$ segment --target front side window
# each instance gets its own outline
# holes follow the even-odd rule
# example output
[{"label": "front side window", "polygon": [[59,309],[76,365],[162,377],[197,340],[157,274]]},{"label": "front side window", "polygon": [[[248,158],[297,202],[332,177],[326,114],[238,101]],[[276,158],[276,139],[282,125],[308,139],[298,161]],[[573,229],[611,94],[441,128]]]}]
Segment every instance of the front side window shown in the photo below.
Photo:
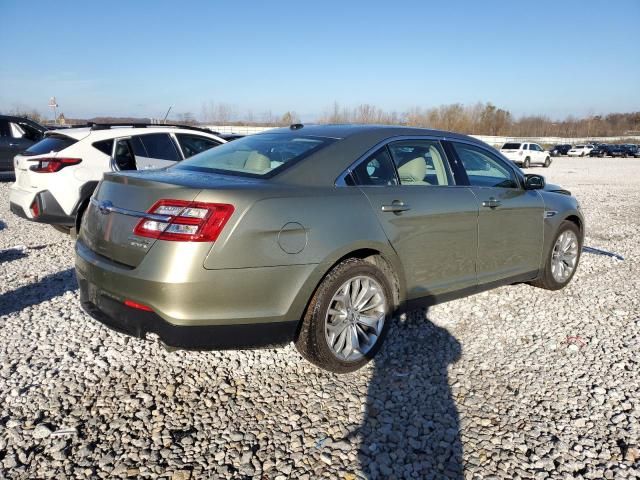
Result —
[{"label": "front side window", "polygon": [[182,134],[178,133],[176,136],[186,159],[192,156],[207,150],[213,147],[220,145],[220,143],[207,137],[189,134]]},{"label": "front side window", "polygon": [[152,134],[142,135],[138,137],[144,146],[147,153],[147,158],[175,161],[181,160],[180,156],[175,145],[168,134],[162,133]]},{"label": "front side window", "polygon": [[386,146],[382,147],[357,165],[352,171],[353,181],[355,185],[364,186],[377,186],[396,185],[398,184],[392,159]]},{"label": "front side window", "polygon": [[389,149],[398,171],[398,175],[401,185],[413,185],[444,186],[452,184],[451,177],[444,154],[439,142],[435,141],[419,140],[409,140],[396,142],[389,144]]},{"label": "front side window", "polygon": [[469,181],[472,186],[505,188],[518,188],[518,182],[514,172],[506,166],[492,154],[486,150],[475,146],[455,142],[451,142],[454,148],[456,153],[463,165],[467,174]]},{"label": "front side window", "polygon": [[172,168],[203,172],[219,173],[249,176],[269,176],[280,171],[327,146],[335,141],[335,139],[302,135],[294,133],[276,134],[260,134],[250,135],[205,151],[195,155]]}]

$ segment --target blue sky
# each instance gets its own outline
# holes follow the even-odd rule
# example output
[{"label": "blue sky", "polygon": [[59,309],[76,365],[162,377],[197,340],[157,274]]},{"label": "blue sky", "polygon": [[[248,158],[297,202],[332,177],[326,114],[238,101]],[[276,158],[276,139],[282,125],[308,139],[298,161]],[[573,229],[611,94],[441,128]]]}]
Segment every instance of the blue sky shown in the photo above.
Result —
[{"label": "blue sky", "polygon": [[251,110],[257,118],[268,109],[277,114],[294,109],[305,120],[313,120],[335,102],[352,107],[364,102],[400,112],[412,106],[428,107],[451,103],[491,102],[518,115],[540,113],[556,118],[640,109],[640,0],[592,1],[459,1],[437,2],[415,1],[241,1],[149,1],[121,2],[0,0],[0,41],[4,47],[0,63],[0,112],[20,105],[46,112],[47,99],[54,94],[67,117],[106,115],[161,116],[171,104],[174,112],[191,112],[200,116],[204,102],[233,104],[239,111]]}]

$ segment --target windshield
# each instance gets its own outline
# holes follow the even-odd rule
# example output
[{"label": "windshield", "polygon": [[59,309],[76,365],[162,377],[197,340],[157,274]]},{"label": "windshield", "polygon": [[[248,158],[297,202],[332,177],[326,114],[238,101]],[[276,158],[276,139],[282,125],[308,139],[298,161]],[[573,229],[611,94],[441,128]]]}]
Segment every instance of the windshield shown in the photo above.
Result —
[{"label": "windshield", "polygon": [[505,143],[502,148],[502,149],[509,150],[513,149],[516,150],[520,149],[521,144],[519,143]]},{"label": "windshield", "polygon": [[335,139],[320,137],[305,136],[297,134],[266,134],[250,135],[219,146],[196,155],[178,164],[172,168],[206,172],[212,172],[253,176],[261,176],[268,177],[334,142]]}]

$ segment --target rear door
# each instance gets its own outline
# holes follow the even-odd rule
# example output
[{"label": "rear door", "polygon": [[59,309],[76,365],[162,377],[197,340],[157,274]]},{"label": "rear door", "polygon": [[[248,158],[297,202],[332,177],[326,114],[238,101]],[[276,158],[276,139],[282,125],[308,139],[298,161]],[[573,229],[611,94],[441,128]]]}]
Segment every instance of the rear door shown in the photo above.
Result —
[{"label": "rear door", "polygon": [[123,137],[116,139],[113,158],[113,170],[143,170],[165,168],[174,164],[183,159],[172,137],[167,133],[155,133]]},{"label": "rear door", "polygon": [[[544,205],[540,194],[536,190],[528,191],[523,189],[514,169],[488,148],[461,142],[450,142],[452,154],[455,154],[467,177],[471,189],[477,198],[479,211],[478,224],[478,250],[477,269],[478,281],[480,285],[512,278],[516,280],[521,277],[533,277],[538,271],[542,254]],[[480,170],[476,167],[483,163],[486,167]]]},{"label": "rear door", "polygon": [[414,139],[392,142],[369,155],[352,170],[353,180],[368,198],[391,244],[396,251],[403,264],[407,285],[407,295],[409,300],[476,286],[475,268],[477,245],[477,225],[478,207],[475,197],[469,188],[456,186],[441,145],[437,140]]}]

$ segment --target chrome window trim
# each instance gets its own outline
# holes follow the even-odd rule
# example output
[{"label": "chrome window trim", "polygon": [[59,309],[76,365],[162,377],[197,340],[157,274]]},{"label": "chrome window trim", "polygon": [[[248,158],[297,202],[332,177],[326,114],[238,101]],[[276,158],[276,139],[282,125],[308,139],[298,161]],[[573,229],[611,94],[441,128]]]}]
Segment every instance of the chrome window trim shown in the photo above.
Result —
[{"label": "chrome window trim", "polygon": [[[346,177],[351,174],[357,166],[378,150],[396,141],[435,141],[440,142],[450,140],[446,137],[430,135],[398,135],[400,136],[389,137],[379,142],[354,161],[339,175],[334,184],[337,187],[352,187],[346,183]],[[450,160],[443,146],[440,145],[441,149],[446,161],[448,170],[451,175],[451,180],[455,182],[455,178],[451,169]],[[387,185],[354,185],[354,187],[365,188],[378,188],[395,187]],[[458,185],[454,184],[450,185],[435,185],[427,186],[431,188],[469,187],[466,185]],[[420,187],[423,185],[403,185],[399,183],[396,187]],[[394,167],[397,172],[397,167],[394,160]]]}]

